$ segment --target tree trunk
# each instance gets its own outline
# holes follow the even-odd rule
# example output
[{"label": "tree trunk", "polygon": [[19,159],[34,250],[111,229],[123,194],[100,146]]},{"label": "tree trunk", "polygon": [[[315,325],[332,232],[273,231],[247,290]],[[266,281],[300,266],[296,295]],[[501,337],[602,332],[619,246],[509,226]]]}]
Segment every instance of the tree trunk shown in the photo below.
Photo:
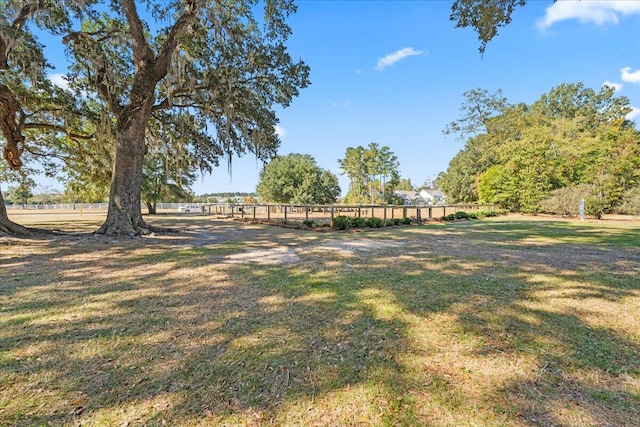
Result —
[{"label": "tree trunk", "polygon": [[30,230],[20,225],[13,222],[9,219],[2,195],[2,193],[0,190],[0,236],[4,236],[21,237],[33,235]]},{"label": "tree trunk", "polygon": [[145,114],[147,109],[141,108],[134,113],[129,109],[125,109],[118,119],[118,126],[116,138],[116,151],[111,182],[108,211],[106,220],[96,233],[111,236],[131,237],[148,234],[150,230],[142,218],[141,205],[141,185],[143,166],[143,158],[146,152],[145,139],[145,128],[149,114]]},{"label": "tree trunk", "polygon": [[154,202],[146,201],[146,205],[148,210],[148,212],[150,215],[154,215],[157,213],[156,206],[156,202]]}]

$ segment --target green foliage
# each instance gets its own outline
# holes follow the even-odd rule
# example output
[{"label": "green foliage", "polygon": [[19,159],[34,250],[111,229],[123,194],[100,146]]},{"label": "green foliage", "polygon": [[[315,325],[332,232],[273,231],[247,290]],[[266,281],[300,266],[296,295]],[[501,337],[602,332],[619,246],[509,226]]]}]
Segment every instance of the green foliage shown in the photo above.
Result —
[{"label": "green foliage", "polygon": [[475,211],[471,212],[459,211],[439,218],[444,221],[465,220],[476,220],[481,219],[487,217],[495,217],[500,215],[504,215],[509,212],[506,210],[493,210],[489,211]]},{"label": "green foliage", "polygon": [[375,217],[370,217],[372,218],[367,218],[366,225],[367,227],[374,228],[380,228],[384,226],[385,225],[385,221],[379,218]]},{"label": "green foliage", "polygon": [[366,149],[361,146],[347,148],[344,158],[338,160],[340,167],[350,180],[349,190],[343,202],[356,204],[369,203],[373,204],[388,203],[393,198],[393,194],[399,182],[399,162],[388,146],[381,147],[376,143],[371,142]]},{"label": "green foliage", "polygon": [[303,220],[303,224],[308,227],[312,227],[314,225],[315,221],[311,219],[305,219],[307,220]]},{"label": "green foliage", "polygon": [[614,98],[612,89],[605,87],[598,92],[579,84],[564,84],[554,88],[531,105],[510,105],[480,92],[472,92],[463,108],[467,115],[450,125],[449,130],[467,134],[476,132],[449,164],[447,171],[439,175],[437,181],[451,202],[476,202],[497,204],[502,208],[521,212],[562,211],[558,201],[548,200],[554,190],[583,184],[593,186],[588,204],[590,215],[599,216],[614,209],[620,202],[625,191],[639,184],[640,177],[640,134],[624,117],[630,110],[629,102],[625,97]]},{"label": "green foliage", "polygon": [[622,196],[622,200],[620,204],[617,208],[617,212],[623,214],[640,215],[640,187],[635,187],[627,190]]},{"label": "green foliage", "polygon": [[414,185],[412,184],[410,179],[404,178],[399,180],[395,188],[395,190],[406,191],[415,191],[416,189]]},{"label": "green foliage", "polygon": [[482,55],[488,43],[498,34],[498,30],[511,22],[511,17],[515,9],[526,4],[526,0],[496,0],[488,2],[485,0],[455,0],[452,6],[450,19],[456,22],[456,28],[465,28],[470,27],[476,31],[480,45],[479,50]]},{"label": "green foliage", "polygon": [[591,198],[595,190],[595,186],[588,184],[578,184],[580,185],[571,186],[553,190],[546,199],[542,200],[540,204],[540,211],[545,213],[569,216],[577,216],[579,212],[580,199],[586,200]]},{"label": "green foliage", "polygon": [[350,221],[350,217],[344,216],[337,216],[333,218],[333,228],[337,230],[344,230],[348,228],[349,228]]},{"label": "green foliage", "polygon": [[344,216],[336,216],[333,220],[333,228],[337,230],[342,230],[354,228],[381,228],[387,226],[394,226],[404,224],[410,224],[411,222],[410,218],[385,220],[375,217],[354,217]]},{"label": "green foliage", "polygon": [[286,156],[276,157],[261,171],[259,183],[256,190],[262,201],[267,202],[302,204],[329,204],[335,202],[340,193],[337,177],[332,172],[319,168],[311,155],[291,154]]}]

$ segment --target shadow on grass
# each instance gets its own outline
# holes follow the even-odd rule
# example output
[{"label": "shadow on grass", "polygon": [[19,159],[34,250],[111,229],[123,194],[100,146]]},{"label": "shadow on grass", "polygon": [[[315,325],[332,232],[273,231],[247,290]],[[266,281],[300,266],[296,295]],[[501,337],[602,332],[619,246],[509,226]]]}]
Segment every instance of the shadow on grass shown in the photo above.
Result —
[{"label": "shadow on grass", "polygon": [[[225,265],[225,255],[253,248],[311,244],[305,233],[254,226],[242,237],[232,229],[206,229],[206,239],[188,235],[149,244],[141,241],[109,243],[106,247],[87,242],[47,249],[47,254],[15,259],[2,276],[9,279],[0,287],[0,389],[0,422],[10,425],[143,423],[172,425],[206,423],[212,425],[269,424],[314,425],[460,425],[463,421],[486,425],[633,425],[638,415],[640,346],[632,320],[618,328],[614,322],[598,324],[601,315],[634,316],[640,285],[628,272],[640,269],[637,247],[615,233],[608,237],[546,222],[534,227],[516,223],[473,223],[368,233],[357,238],[406,241],[405,246],[347,255],[337,252],[307,254],[300,264],[287,266]],[[340,235],[322,239],[349,239],[355,237]],[[594,256],[591,244],[602,248]],[[602,264],[602,252],[611,258]]]}]

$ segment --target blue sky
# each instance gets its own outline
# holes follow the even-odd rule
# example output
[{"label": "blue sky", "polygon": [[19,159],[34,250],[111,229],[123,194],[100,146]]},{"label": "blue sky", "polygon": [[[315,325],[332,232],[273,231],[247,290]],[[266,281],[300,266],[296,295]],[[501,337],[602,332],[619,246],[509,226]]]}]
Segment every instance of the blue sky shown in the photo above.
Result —
[{"label": "blue sky", "polygon": [[[297,13],[289,19],[293,32],[289,44],[292,57],[303,59],[311,68],[311,86],[303,90],[290,107],[279,111],[281,141],[280,154],[300,153],[313,155],[319,166],[338,174],[344,195],[348,188],[348,180],[340,174],[338,159],[342,158],[347,148],[376,142],[390,147],[400,161],[400,175],[417,185],[445,170],[449,162],[465,144],[454,136],[444,136],[442,131],[449,122],[458,118],[465,91],[476,88],[487,89],[491,94],[501,88],[509,102],[533,102],[558,84],[581,82],[597,91],[604,83],[616,87],[618,95],[627,96],[633,106],[640,108],[640,1],[532,1],[514,13],[512,23],[500,31],[481,57],[476,33],[469,29],[455,29],[449,18],[452,1],[299,0]],[[193,187],[195,194],[235,191],[253,192],[262,166],[251,154],[241,158],[233,158],[231,177],[225,163],[212,174],[199,178]],[[640,120],[640,110],[635,110],[636,121]]]}]

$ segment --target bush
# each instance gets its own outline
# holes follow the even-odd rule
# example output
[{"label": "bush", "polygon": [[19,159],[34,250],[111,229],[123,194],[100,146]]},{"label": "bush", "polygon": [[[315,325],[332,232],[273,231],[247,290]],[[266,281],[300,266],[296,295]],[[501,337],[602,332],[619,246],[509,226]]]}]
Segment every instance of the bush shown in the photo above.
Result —
[{"label": "bush", "polygon": [[397,224],[395,221],[396,220],[388,219],[387,219],[384,225],[388,227],[392,226],[399,225],[399,221]]},{"label": "bush", "polygon": [[344,230],[350,227],[350,219],[352,218],[345,216],[336,216],[333,220],[333,228],[337,230]]},{"label": "bush", "polygon": [[565,187],[551,191],[550,196],[541,201],[539,206],[540,210],[544,213],[567,216],[577,216],[579,213],[579,204],[581,199],[589,200],[595,189],[595,186],[588,184],[581,184],[575,186]]},{"label": "bush", "polygon": [[384,225],[384,221],[382,219],[374,217],[370,218],[368,218],[366,222],[367,226],[371,228],[380,228]]},{"label": "bush", "polygon": [[633,188],[627,190],[623,193],[621,202],[619,206],[617,207],[616,212],[622,214],[636,215],[640,215],[640,186]]},{"label": "bush", "polygon": [[303,224],[308,227],[313,227],[315,222],[314,220],[307,219],[303,221]]},{"label": "bush", "polygon": [[450,214],[446,216],[440,217],[440,220],[445,221],[450,221],[464,219],[474,220],[481,219],[485,217],[496,217],[500,215],[506,215],[509,211],[505,209],[499,209],[501,210],[483,211],[467,212],[459,211],[454,214]]},{"label": "bush", "polygon": [[459,211],[455,213],[453,217],[455,218],[453,219],[469,219],[469,215],[465,212],[463,211]]},{"label": "bush", "polygon": [[405,217],[404,219],[403,217],[402,224],[408,225],[411,224],[412,221],[411,218]]},{"label": "bush", "polygon": [[350,220],[349,224],[349,228],[363,228],[367,226],[367,220],[366,218],[358,217],[351,217]]}]

